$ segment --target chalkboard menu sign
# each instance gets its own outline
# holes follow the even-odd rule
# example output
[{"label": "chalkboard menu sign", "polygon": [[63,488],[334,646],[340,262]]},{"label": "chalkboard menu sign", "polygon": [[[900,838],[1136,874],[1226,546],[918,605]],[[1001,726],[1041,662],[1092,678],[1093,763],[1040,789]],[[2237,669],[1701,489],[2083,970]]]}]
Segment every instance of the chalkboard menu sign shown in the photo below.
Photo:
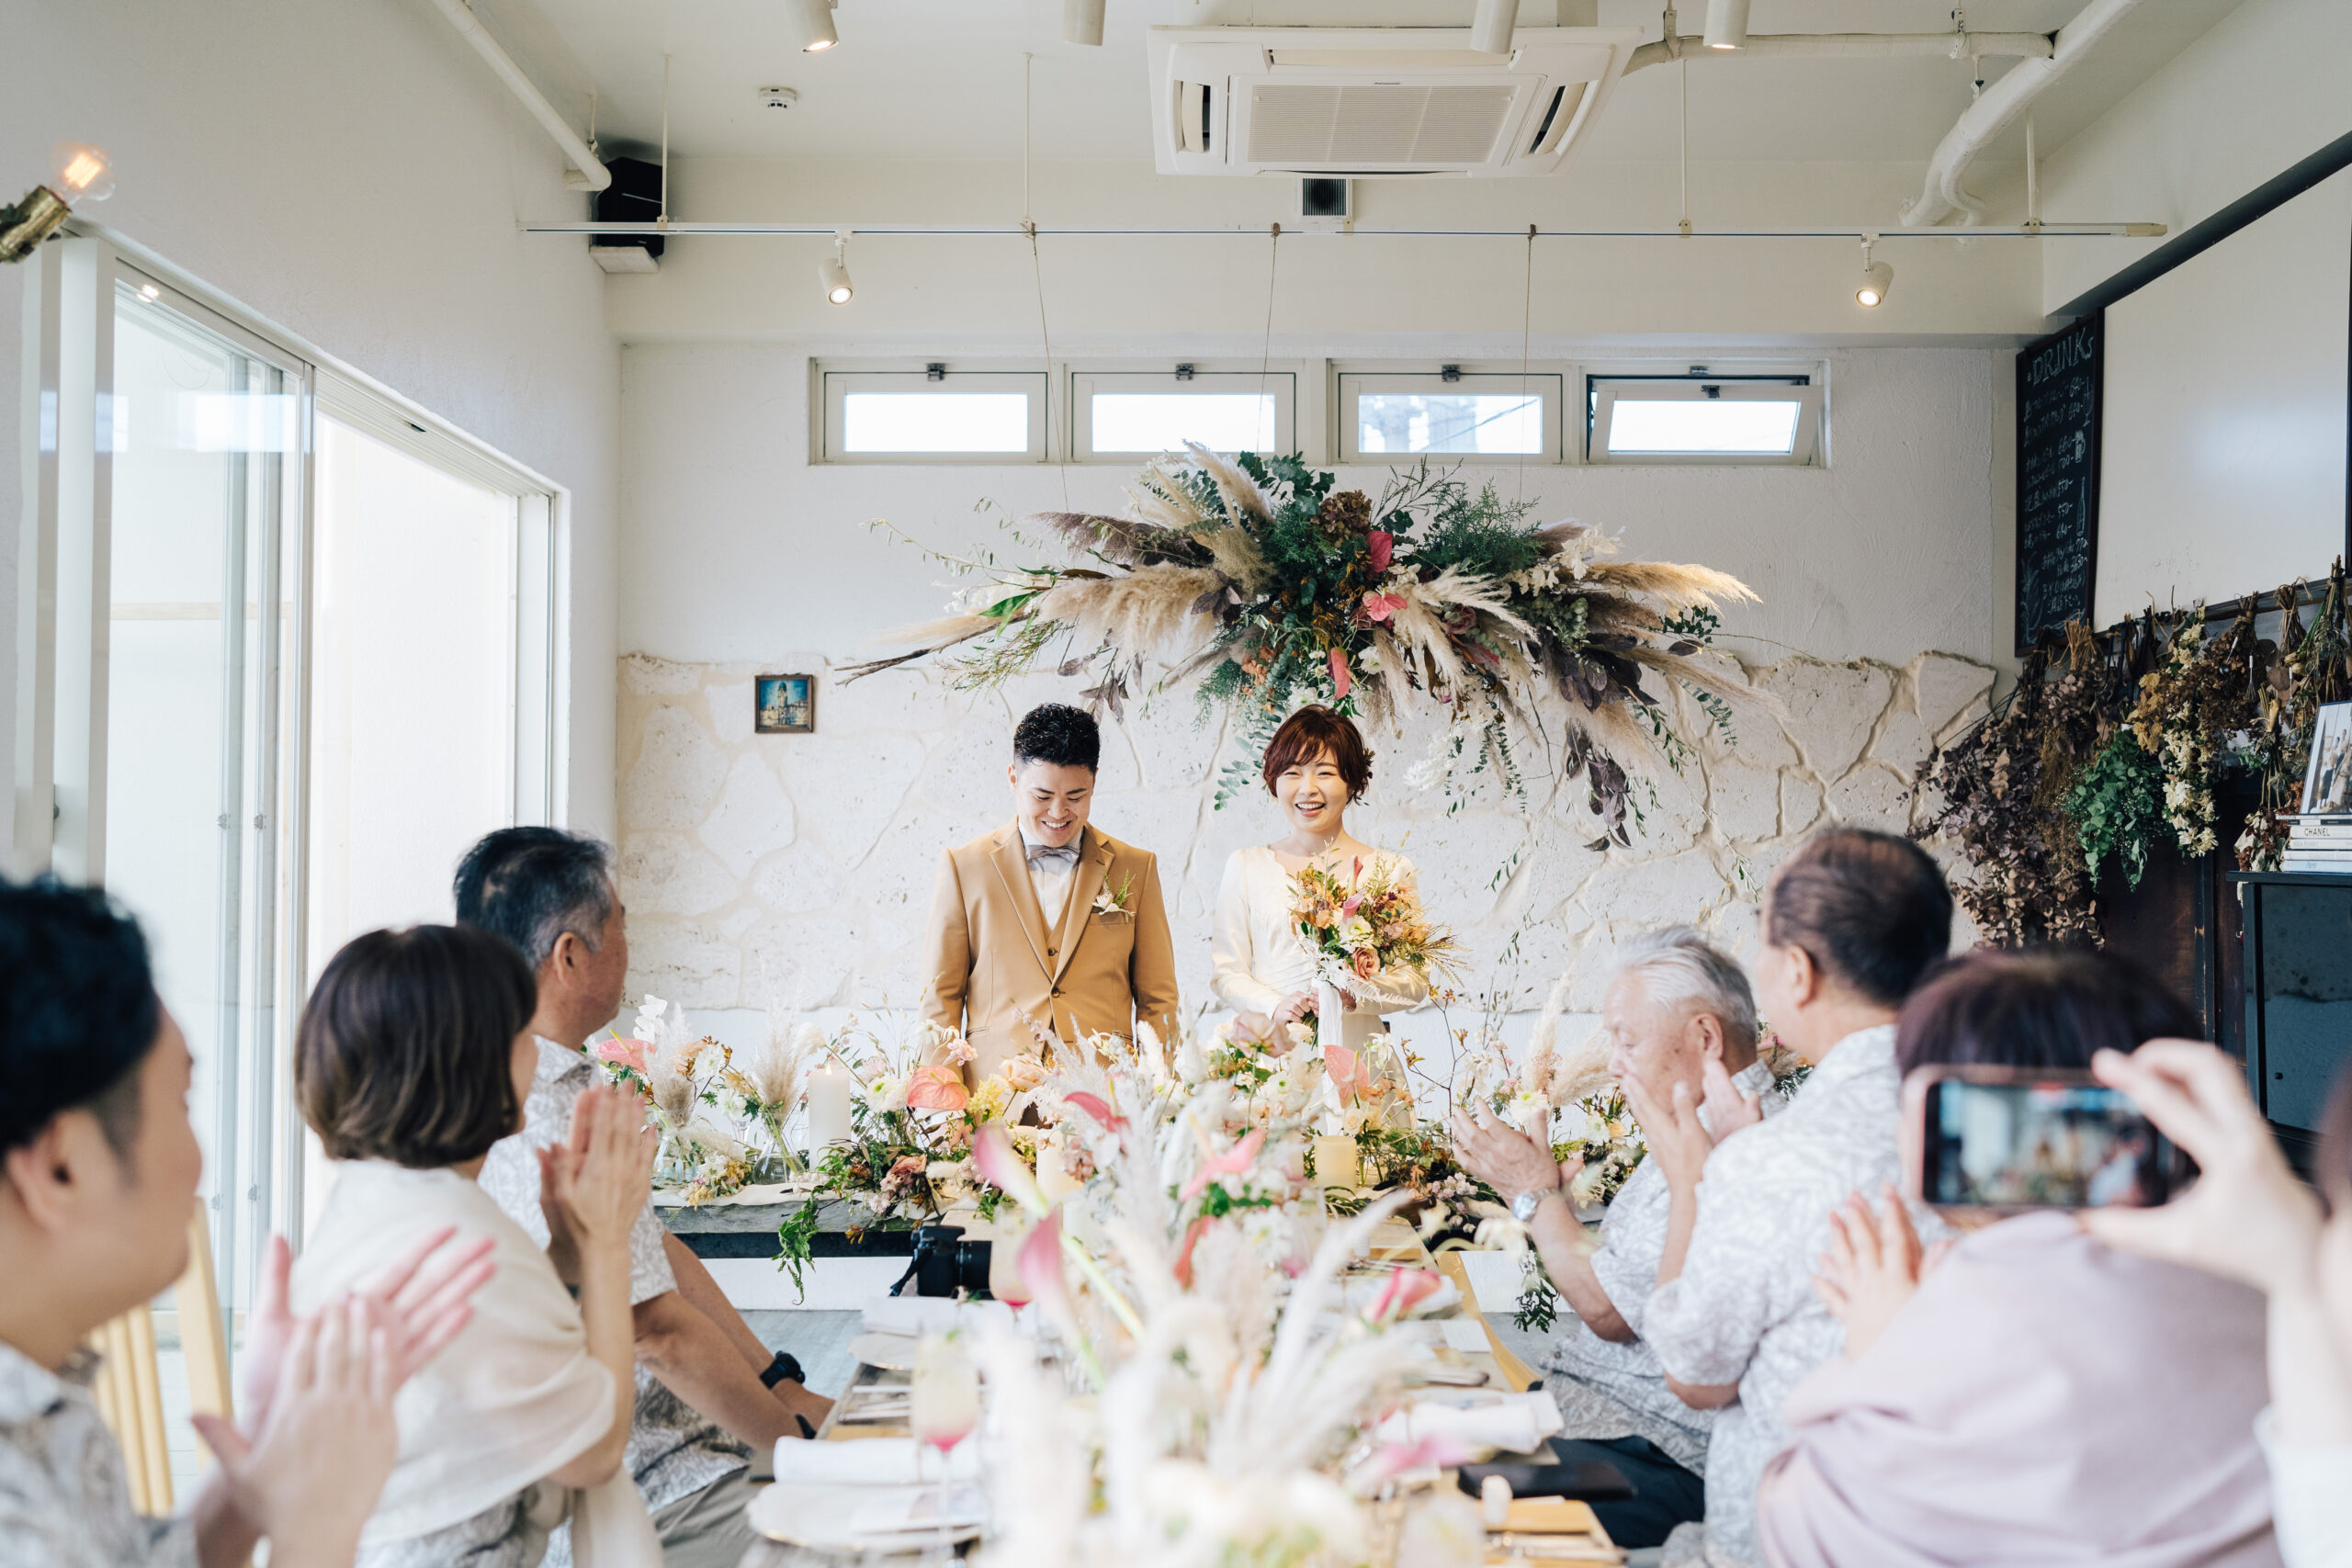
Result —
[{"label": "chalkboard menu sign", "polygon": [[2016,651],[2020,654],[2091,612],[2096,555],[2103,362],[2101,313],[2095,312],[2059,333],[2023,347],[2017,357]]}]

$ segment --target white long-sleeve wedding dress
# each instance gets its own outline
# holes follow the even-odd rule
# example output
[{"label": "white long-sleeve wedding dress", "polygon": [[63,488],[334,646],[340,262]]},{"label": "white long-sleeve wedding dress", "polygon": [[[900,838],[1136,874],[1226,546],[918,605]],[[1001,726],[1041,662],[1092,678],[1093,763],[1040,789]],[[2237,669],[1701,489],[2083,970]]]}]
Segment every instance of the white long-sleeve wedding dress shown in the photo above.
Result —
[{"label": "white long-sleeve wedding dress", "polygon": [[[1219,998],[1235,1010],[1271,1014],[1288,995],[1316,988],[1314,967],[1290,919],[1294,875],[1267,846],[1254,846],[1235,852],[1227,861],[1214,913],[1212,938],[1213,986]],[[1404,985],[1386,999],[1357,1001],[1355,1008],[1341,1014],[1342,1044],[1356,1050],[1383,1027],[1381,1014],[1407,1010],[1428,998],[1426,979]],[[1388,851],[1374,851],[1364,870],[1368,875],[1377,865],[1400,881],[1412,882],[1417,874],[1410,860]]]}]

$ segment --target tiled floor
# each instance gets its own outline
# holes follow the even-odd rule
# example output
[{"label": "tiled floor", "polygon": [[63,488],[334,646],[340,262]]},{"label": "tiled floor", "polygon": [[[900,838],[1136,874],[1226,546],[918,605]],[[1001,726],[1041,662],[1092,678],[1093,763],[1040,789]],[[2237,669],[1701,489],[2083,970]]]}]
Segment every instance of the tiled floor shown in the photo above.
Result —
[{"label": "tiled floor", "polygon": [[753,1310],[743,1313],[746,1322],[770,1348],[788,1351],[801,1361],[810,1391],[834,1398],[847,1385],[855,1365],[847,1346],[862,1330],[862,1314],[856,1311],[796,1309],[792,1310]]}]

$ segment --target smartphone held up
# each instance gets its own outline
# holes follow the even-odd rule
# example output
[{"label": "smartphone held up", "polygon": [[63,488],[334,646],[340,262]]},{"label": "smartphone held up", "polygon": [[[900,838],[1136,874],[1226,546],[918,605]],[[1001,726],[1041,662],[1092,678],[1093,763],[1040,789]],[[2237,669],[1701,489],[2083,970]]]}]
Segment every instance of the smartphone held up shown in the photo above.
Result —
[{"label": "smartphone held up", "polygon": [[1920,1201],[1934,1208],[2014,1213],[2034,1210],[2163,1205],[2194,1173],[2186,1157],[2135,1109],[2128,1097],[2085,1073],[1972,1065],[1924,1067],[1908,1076],[1904,1090],[1911,1183]]}]

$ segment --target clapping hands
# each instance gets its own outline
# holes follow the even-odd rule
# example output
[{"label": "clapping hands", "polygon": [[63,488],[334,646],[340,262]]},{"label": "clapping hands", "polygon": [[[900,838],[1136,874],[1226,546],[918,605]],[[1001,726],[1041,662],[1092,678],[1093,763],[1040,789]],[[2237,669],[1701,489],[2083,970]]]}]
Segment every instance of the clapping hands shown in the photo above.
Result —
[{"label": "clapping hands", "polygon": [[540,1149],[543,1212],[549,1224],[551,1258],[566,1280],[576,1280],[579,1253],[588,1247],[627,1247],[629,1233],[646,1202],[660,1144],[660,1132],[646,1121],[637,1100],[602,1084],[584,1090],[575,1104],[569,1140]]},{"label": "clapping hands", "polygon": [[1885,1185],[1877,1209],[1858,1190],[1831,1213],[1832,1238],[1814,1279],[1816,1294],[1846,1330],[1845,1356],[1856,1359],[1876,1341],[1917,1289],[1920,1281],[1951,1247],[1949,1240],[1924,1250],[1903,1199],[1893,1184]]}]

